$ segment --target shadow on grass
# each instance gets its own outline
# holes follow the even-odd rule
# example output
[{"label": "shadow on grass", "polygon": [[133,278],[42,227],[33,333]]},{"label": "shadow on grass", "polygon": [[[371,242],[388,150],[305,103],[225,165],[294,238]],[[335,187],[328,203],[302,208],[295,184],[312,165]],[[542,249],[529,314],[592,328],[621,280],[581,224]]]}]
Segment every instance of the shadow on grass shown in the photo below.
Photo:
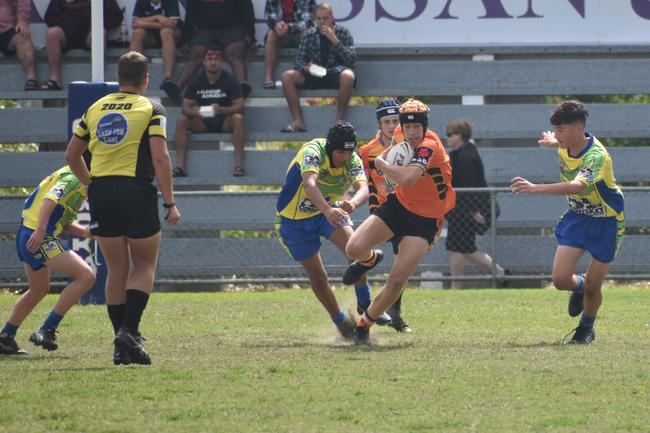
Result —
[{"label": "shadow on grass", "polygon": [[509,348],[557,348],[565,346],[569,346],[561,341],[563,340],[558,340],[556,341],[549,341],[551,342],[542,341],[534,343],[527,343],[509,342],[505,343],[504,347]]}]

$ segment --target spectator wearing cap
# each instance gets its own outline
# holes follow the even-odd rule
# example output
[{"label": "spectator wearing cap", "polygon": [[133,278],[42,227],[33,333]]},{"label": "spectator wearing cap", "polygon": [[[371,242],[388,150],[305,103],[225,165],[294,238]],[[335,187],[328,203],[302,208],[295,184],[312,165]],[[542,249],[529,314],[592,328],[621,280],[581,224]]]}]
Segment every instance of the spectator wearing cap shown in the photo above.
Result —
[{"label": "spectator wearing cap", "polygon": [[[359,148],[359,155],[362,160],[368,183],[369,194],[368,201],[370,214],[373,214],[386,199],[389,193],[393,192],[393,188],[385,179],[382,172],[377,170],[374,160],[383,153],[391,144],[395,130],[399,123],[399,101],[395,99],[385,99],[376,106],[376,116],[379,128],[375,137],[369,142]],[[387,311],[392,320],[390,325],[399,332],[411,332],[411,329],[401,316],[401,309],[402,293]]]},{"label": "spectator wearing cap", "polygon": [[247,68],[245,60],[248,48],[255,43],[254,13],[252,0],[187,0],[185,22],[183,26],[184,37],[190,40],[190,52],[188,60],[175,80],[166,82],[164,88],[170,98],[178,103],[174,98],[181,94],[181,91],[201,65],[205,49],[209,46],[219,46],[231,67],[232,73],[241,84],[243,96],[247,97],[251,90],[247,77]]},{"label": "spectator wearing cap", "polygon": [[313,27],[313,17],[315,5],[315,0],[267,0],[265,6],[265,18],[268,28],[265,40],[265,68],[263,88],[268,89],[272,89],[276,87],[273,75],[277,60],[277,54],[278,48],[297,47],[305,33],[309,29]]},{"label": "spectator wearing cap", "polygon": [[[143,52],[143,48],[162,48],[162,54],[165,77],[160,86],[164,91],[166,84],[171,81],[174,74],[176,47],[181,38],[179,3],[178,0],[136,0],[133,12],[132,25],[133,31],[130,46],[131,51]],[[175,99],[179,99],[180,95],[174,95]]]},{"label": "spectator wearing cap", "polygon": [[24,90],[29,91],[38,90],[38,83],[36,79],[35,64],[35,51],[31,36],[30,28],[32,7],[30,0],[0,0],[0,52],[7,57],[11,57],[17,53],[19,59],[26,73],[26,81],[24,85]]},{"label": "spectator wearing cap", "polygon": [[349,30],[336,24],[331,6],[327,2],[316,6],[314,15],[316,27],[308,30],[299,45],[293,68],[284,72],[282,76],[282,86],[293,120],[280,131],[289,133],[306,131],[305,124],[300,105],[298,88],[323,89],[323,88],[338,89],[336,120],[343,120],[356,82],[356,76],[353,68],[356,61],[356,52],[353,39]]},{"label": "spectator wearing cap", "polygon": [[229,72],[222,69],[222,52],[218,46],[206,47],[202,60],[203,69],[196,73],[187,85],[182,103],[182,115],[177,119],[175,134],[176,164],[173,173],[174,177],[185,177],[187,173],[186,159],[188,151],[188,132],[200,133],[211,132],[233,132],[234,164],[233,176],[240,177],[245,175],[243,164],[245,137],[244,109],[245,103],[240,83]]}]

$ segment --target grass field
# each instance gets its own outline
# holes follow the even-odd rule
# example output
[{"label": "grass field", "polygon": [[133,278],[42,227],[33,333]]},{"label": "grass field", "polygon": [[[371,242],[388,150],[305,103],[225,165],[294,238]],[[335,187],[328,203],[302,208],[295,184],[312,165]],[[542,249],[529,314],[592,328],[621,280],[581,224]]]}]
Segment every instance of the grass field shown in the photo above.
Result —
[{"label": "grass field", "polygon": [[[356,432],[650,432],[650,290],[628,287],[605,290],[605,301],[597,325],[597,340],[589,348],[560,345],[559,340],[577,324],[566,313],[567,294],[548,289],[526,290],[406,291],[403,313],[415,333],[402,336],[388,328],[372,328],[374,346],[367,348],[341,343],[323,310],[309,290],[288,290],[256,293],[154,294],[145,313],[142,328],[154,365],[119,367],[112,366],[112,334],[104,307],[75,307],[61,325],[58,352],[46,352],[27,343],[28,334],[40,324],[56,299],[49,296],[19,330],[18,343],[31,352],[28,357],[0,357],[1,403],[0,432],[325,432],[351,433]],[[0,319],[4,323],[17,296],[0,296]],[[351,290],[336,291],[345,306],[353,306],[354,296]]]}]

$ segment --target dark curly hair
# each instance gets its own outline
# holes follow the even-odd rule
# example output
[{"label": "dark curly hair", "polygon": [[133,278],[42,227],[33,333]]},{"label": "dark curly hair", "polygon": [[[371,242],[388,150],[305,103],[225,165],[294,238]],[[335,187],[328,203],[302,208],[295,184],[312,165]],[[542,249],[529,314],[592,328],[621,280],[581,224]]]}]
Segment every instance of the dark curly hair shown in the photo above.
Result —
[{"label": "dark curly hair", "polygon": [[577,100],[567,100],[557,105],[551,114],[550,119],[550,123],[553,125],[564,125],[576,123],[586,124],[586,120],[589,115],[588,111],[583,103]]}]

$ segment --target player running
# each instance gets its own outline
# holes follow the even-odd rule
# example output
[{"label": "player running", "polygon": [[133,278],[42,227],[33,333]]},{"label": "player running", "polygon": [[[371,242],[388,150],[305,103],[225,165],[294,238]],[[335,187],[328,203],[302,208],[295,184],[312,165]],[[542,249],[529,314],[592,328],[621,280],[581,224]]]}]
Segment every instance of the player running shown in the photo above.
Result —
[{"label": "player running", "polygon": [[15,340],[16,334],[20,325],[49,292],[51,271],[58,271],[73,279],[60,294],[58,300],[41,327],[30,335],[29,341],[49,351],[57,350],[58,346],[56,335],[57,328],[64,316],[95,283],[95,273],[87,263],[73,251],[68,250],[60,241],[59,236],[64,232],[77,237],[86,238],[91,236],[88,226],[82,226],[76,222],[77,212],[87,196],[86,188],[72,172],[68,165],[51,174],[38,185],[26,200],[22,216],[22,223],[16,235],[16,245],[19,258],[23,262],[29,288],[17,301],[8,320],[0,333],[0,354],[28,354],[20,349]]},{"label": "player running", "polygon": [[[580,101],[569,100],[557,105],[550,118],[554,131],[543,132],[539,143],[547,147],[558,148],[561,182],[550,184],[534,184],[521,177],[512,178],[511,189],[516,194],[533,194],[566,195],[569,207],[556,226],[555,233],[558,244],[555,255],[552,274],[555,287],[559,290],[572,290],[568,308],[570,316],[574,317],[583,314],[569,344],[590,344],[595,338],[594,325],[597,313],[602,301],[601,287],[610,264],[614,259],[624,234],[624,197],[614,178],[612,159],[604,146],[590,133],[585,131],[588,111]],[[593,257],[585,275],[576,275],[577,263],[586,251]]]},{"label": "player running", "polygon": [[376,266],[380,257],[373,247],[390,239],[398,252],[383,289],[373,301],[366,312],[357,323],[355,333],[355,344],[369,344],[369,328],[375,323],[375,319],[398,299],[408,279],[439,236],[444,220],[444,215],[454,207],[456,195],[451,184],[451,168],[449,158],[437,134],[427,129],[428,123],[428,107],[419,100],[407,100],[399,109],[400,128],[396,128],[393,141],[400,142],[405,139],[415,150],[409,165],[403,166],[389,165],[384,158],[389,149],[375,159],[375,166],[399,185],[395,189],[379,207],[355,232],[345,248],[349,258],[358,259],[346,269],[343,280],[346,284],[357,279]]},{"label": "player running", "polygon": [[[293,259],[301,263],[309,277],[313,292],[326,310],[344,338],[353,338],[355,322],[338,304],[329,282],[327,274],[319,252],[321,244],[320,237],[325,237],[343,252],[353,232],[349,215],[368,199],[368,187],[361,160],[354,151],[357,145],[357,138],[352,124],[340,120],[329,130],[327,139],[317,138],[303,145],[289,165],[285,181],[277,202],[276,230],[280,243]],[[370,288],[364,276],[360,276],[354,280],[360,314],[370,305]],[[343,195],[353,186],[355,194],[349,200],[342,200]],[[382,321],[389,322],[390,318],[383,316]]]},{"label": "player running", "polygon": [[[393,192],[393,187],[386,181],[382,173],[375,168],[375,159],[383,153],[386,148],[390,147],[395,131],[399,124],[399,101],[395,99],[387,99],[377,104],[376,113],[379,129],[375,137],[365,145],[360,147],[359,154],[363,162],[364,170],[368,180],[369,196],[368,200],[370,213],[373,214],[386,199],[389,193]],[[402,317],[401,313],[402,293],[387,311],[392,320],[390,325],[399,332],[412,332],[412,330]]]}]

